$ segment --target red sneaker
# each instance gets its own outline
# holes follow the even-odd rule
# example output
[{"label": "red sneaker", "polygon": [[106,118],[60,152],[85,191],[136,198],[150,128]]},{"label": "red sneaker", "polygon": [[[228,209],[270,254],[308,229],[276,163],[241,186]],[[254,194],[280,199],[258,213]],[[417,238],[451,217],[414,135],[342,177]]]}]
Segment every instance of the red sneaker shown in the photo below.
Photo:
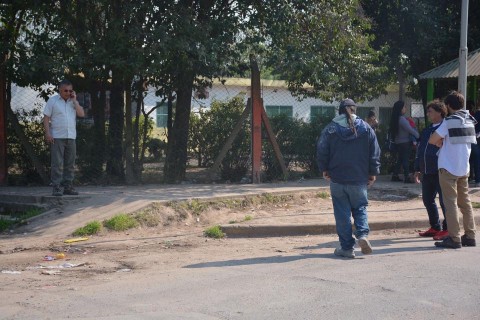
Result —
[{"label": "red sneaker", "polygon": [[432,237],[437,235],[437,233],[441,232],[438,230],[436,230],[432,228],[429,229],[423,232],[419,232],[419,236],[424,237]]},{"label": "red sneaker", "polygon": [[449,232],[447,231],[438,231],[433,237],[434,240],[443,240],[447,237],[449,236]]}]

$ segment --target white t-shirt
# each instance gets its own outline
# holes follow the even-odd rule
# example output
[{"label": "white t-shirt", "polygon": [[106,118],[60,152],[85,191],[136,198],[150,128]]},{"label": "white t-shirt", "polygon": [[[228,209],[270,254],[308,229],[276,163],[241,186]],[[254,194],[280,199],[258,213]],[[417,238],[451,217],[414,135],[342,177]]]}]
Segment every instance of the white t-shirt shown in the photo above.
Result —
[{"label": "white t-shirt", "polygon": [[445,169],[453,175],[461,177],[466,176],[469,172],[470,169],[469,164],[469,159],[471,151],[471,144],[469,143],[454,144],[450,143],[449,138],[448,132],[447,121],[443,121],[439,127],[434,131],[439,134],[444,139],[443,144],[439,151],[438,158],[438,169],[442,168]]},{"label": "white t-shirt", "polygon": [[55,95],[48,100],[44,110],[43,114],[50,117],[51,125],[51,133],[53,138],[60,139],[76,139],[76,111],[71,98],[66,101],[59,95]]}]

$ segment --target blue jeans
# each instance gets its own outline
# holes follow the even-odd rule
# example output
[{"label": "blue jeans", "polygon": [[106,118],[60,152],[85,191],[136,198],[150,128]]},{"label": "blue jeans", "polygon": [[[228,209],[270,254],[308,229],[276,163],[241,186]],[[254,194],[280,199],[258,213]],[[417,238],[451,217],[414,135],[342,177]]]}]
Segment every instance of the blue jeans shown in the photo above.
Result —
[{"label": "blue jeans", "polygon": [[396,144],[397,153],[397,157],[398,157],[393,171],[394,175],[398,175],[400,172],[400,167],[403,167],[404,179],[405,180],[408,178],[409,174],[409,165],[410,157],[412,149],[412,143],[410,142],[405,142],[407,143],[402,143]]},{"label": "blue jeans", "polygon": [[353,235],[351,217],[353,217],[355,228],[355,234],[356,238],[365,237],[369,235],[369,229],[366,208],[368,204],[367,193],[367,185],[347,185],[331,182],[330,187],[336,224],[336,229],[342,249],[347,250],[353,249],[355,242]]},{"label": "blue jeans", "polygon": [[[427,211],[429,218],[429,222],[432,229],[439,230],[447,231],[447,225],[445,215],[445,208],[439,182],[439,178],[438,174],[423,174],[422,179],[422,199],[425,207]],[[437,193],[439,194],[439,201],[444,215],[443,228],[442,228],[440,221],[437,205],[435,201]]]}]

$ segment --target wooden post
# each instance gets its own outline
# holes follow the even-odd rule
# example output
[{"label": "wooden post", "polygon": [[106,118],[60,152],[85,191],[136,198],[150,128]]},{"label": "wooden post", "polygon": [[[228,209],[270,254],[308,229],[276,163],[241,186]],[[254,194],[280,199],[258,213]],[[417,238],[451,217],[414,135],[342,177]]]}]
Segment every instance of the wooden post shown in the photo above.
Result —
[{"label": "wooden post", "polygon": [[2,67],[0,67],[0,185],[7,185],[7,174],[8,170],[7,165],[7,140],[6,119],[7,115],[6,108],[6,78],[5,69]]},{"label": "wooden post", "polygon": [[251,144],[252,152],[252,183],[260,183],[261,164],[262,148],[261,130],[262,118],[262,112],[263,104],[261,100],[260,83],[260,74],[258,66],[256,61],[252,55],[250,55],[251,69],[251,90],[252,112],[252,146]]}]

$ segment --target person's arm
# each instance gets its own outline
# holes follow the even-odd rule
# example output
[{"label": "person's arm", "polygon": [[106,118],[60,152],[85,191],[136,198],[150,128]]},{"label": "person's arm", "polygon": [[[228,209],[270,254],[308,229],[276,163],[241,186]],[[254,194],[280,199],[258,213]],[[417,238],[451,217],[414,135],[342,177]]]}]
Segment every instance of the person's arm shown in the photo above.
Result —
[{"label": "person's arm", "polygon": [[83,107],[80,105],[76,97],[76,93],[74,90],[71,95],[71,98],[74,108],[76,112],[76,116],[79,117],[84,117],[85,115]]},{"label": "person's arm", "polygon": [[369,148],[370,152],[369,157],[369,175],[368,179],[367,186],[369,186],[373,185],[376,180],[376,176],[379,175],[380,171],[380,157],[381,151],[375,134],[372,128],[369,133],[369,137],[370,141],[369,142],[370,146]]},{"label": "person's arm", "polygon": [[431,144],[432,144],[440,148],[442,147],[443,143],[443,138],[436,132],[434,132],[430,137],[428,143]]},{"label": "person's arm", "polygon": [[403,130],[407,131],[410,134],[414,136],[418,139],[420,136],[417,130],[411,126],[407,119],[403,117],[400,117],[400,121],[399,124]]},{"label": "person's arm", "polygon": [[50,129],[50,117],[49,117],[46,115],[44,115],[43,124],[44,125],[45,137],[46,142],[54,144],[54,140],[51,134]]}]

